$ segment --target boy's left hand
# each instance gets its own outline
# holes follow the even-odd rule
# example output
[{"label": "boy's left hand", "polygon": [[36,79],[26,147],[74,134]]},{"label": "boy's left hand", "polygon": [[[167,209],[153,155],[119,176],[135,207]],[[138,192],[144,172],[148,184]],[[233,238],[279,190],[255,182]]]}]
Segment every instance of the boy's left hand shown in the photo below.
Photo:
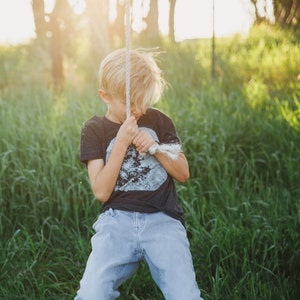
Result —
[{"label": "boy's left hand", "polygon": [[135,146],[138,152],[141,153],[146,153],[150,147],[154,144],[155,144],[155,140],[153,138],[150,133],[144,130],[141,130],[135,137],[132,142]]}]

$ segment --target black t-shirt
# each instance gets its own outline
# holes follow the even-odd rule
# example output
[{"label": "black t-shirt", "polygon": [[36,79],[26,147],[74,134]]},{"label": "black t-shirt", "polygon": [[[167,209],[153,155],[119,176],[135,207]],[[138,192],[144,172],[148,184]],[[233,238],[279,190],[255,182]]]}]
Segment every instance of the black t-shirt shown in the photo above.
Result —
[{"label": "black t-shirt", "polygon": [[[177,197],[173,179],[165,170],[155,157],[147,153],[143,155],[139,154],[134,146],[130,145],[127,150],[119,175],[115,188],[111,195],[109,200],[102,205],[102,212],[110,208],[122,210],[150,213],[162,211],[174,218],[179,219],[183,224],[183,211],[181,207],[177,202]],[[85,163],[89,160],[99,159],[103,159],[105,164],[109,157],[118,131],[121,125],[113,122],[104,117],[95,116],[86,122],[81,134],[81,146],[80,160]],[[165,144],[172,144],[180,142],[173,123],[170,118],[158,110],[152,108],[147,110],[146,114],[139,118],[138,122],[139,130],[144,130],[149,132],[157,142]]]}]

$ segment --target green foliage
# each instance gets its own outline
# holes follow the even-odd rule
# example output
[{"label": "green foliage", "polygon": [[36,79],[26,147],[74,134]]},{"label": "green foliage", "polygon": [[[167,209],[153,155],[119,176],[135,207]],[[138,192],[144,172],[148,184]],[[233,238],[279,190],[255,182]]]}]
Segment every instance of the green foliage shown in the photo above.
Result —
[{"label": "green foliage", "polygon": [[[161,66],[170,85],[158,107],[173,118],[190,164],[191,179],[185,184],[177,184],[179,199],[184,208],[197,277],[204,299],[300,299],[300,184],[300,88],[299,73],[300,57],[299,40],[291,32],[262,27],[254,28],[248,38],[235,37],[231,39],[217,40],[217,77],[215,81],[210,78],[210,45],[207,40],[182,43],[175,46],[164,45]],[[65,91],[57,95],[49,85],[49,58],[40,48],[29,45],[16,48],[0,48],[0,160],[0,206],[0,299],[73,299],[90,251],[91,226],[97,216],[100,207],[93,197],[84,166],[79,163],[79,140],[81,124],[94,114],[102,114],[105,108],[97,96],[97,82],[92,82],[81,53],[66,60],[67,81]],[[164,299],[151,278],[147,266],[143,264],[136,274],[121,287],[122,299]]]}]

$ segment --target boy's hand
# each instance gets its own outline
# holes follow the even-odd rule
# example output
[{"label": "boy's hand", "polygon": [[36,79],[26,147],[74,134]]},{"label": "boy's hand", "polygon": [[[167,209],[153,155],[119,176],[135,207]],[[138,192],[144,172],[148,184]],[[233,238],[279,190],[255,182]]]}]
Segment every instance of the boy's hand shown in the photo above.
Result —
[{"label": "boy's hand", "polygon": [[137,151],[140,153],[146,153],[151,146],[155,143],[155,141],[149,132],[142,130],[138,132],[138,133],[134,138],[132,142],[136,147]]},{"label": "boy's hand", "polygon": [[117,134],[116,139],[128,147],[132,142],[134,137],[138,134],[138,128],[136,119],[132,116],[127,119],[124,122],[121,126]]}]

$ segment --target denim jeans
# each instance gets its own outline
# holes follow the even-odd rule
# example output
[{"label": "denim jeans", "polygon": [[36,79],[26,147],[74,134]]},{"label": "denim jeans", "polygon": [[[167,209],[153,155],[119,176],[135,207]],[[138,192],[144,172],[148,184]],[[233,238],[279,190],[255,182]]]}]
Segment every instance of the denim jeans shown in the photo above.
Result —
[{"label": "denim jeans", "polygon": [[149,214],[116,210],[110,209],[100,215],[98,219],[93,226],[95,233],[91,240],[92,250],[87,262],[86,268],[75,300],[101,300],[116,299],[120,294],[117,288],[136,271],[141,261],[145,261],[148,265],[153,279],[161,290],[165,298],[169,300],[198,300],[203,299],[200,295],[200,291],[197,285],[188,241],[185,229],[181,222],[161,212]]}]

